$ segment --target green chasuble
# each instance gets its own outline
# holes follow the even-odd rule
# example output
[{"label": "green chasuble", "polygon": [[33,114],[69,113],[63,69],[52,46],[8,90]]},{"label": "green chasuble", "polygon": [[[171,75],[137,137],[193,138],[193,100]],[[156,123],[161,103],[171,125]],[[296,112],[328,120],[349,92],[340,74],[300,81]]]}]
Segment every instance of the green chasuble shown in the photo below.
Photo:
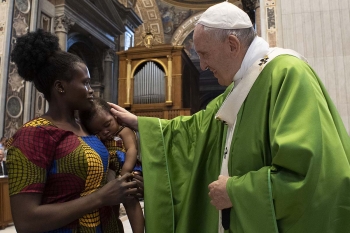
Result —
[{"label": "green chasuble", "polygon": [[[280,55],[269,63],[260,74],[251,89],[238,114],[229,157],[228,167],[230,176],[226,187],[233,206],[230,217],[230,233],[265,233],[286,232],[291,233],[350,232],[350,138],[335,107],[320,80],[311,68],[300,59],[287,55]],[[208,185],[218,179],[220,171],[226,136],[227,126],[214,117],[233,85],[230,85],[225,92],[210,103],[205,110],[200,111],[192,116],[181,116],[171,120],[142,117],[138,117],[145,189],[145,209],[146,231],[150,233],[214,233],[218,231],[218,212],[210,203]]]}]

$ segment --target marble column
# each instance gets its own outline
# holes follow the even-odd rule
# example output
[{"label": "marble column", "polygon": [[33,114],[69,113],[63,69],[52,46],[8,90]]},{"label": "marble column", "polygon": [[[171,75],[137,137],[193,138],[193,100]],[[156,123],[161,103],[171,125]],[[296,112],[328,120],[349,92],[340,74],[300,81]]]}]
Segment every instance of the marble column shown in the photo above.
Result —
[{"label": "marble column", "polygon": [[255,3],[255,19],[256,29],[257,35],[261,37],[261,18],[260,3],[261,2],[257,1]]},{"label": "marble column", "polygon": [[55,17],[55,25],[54,30],[55,28],[55,33],[59,39],[59,43],[60,47],[63,51],[67,51],[67,36],[69,29],[76,23],[69,18],[65,15],[64,14]]},{"label": "marble column", "polygon": [[112,50],[107,50],[106,53],[104,60],[104,88],[105,86],[104,93],[104,99],[109,102],[113,102],[113,100],[112,95],[114,90],[112,90],[113,86],[113,73],[114,55],[114,51]]}]

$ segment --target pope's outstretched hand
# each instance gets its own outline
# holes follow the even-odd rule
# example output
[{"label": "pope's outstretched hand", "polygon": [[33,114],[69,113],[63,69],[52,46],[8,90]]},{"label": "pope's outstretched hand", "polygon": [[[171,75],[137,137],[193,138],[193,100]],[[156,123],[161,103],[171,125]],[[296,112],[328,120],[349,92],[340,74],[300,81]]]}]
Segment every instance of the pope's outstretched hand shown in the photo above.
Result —
[{"label": "pope's outstretched hand", "polygon": [[125,109],[117,105],[112,103],[108,103],[111,107],[111,112],[117,120],[120,125],[126,126],[133,129],[137,131],[138,129],[138,123],[137,116],[131,113]]}]

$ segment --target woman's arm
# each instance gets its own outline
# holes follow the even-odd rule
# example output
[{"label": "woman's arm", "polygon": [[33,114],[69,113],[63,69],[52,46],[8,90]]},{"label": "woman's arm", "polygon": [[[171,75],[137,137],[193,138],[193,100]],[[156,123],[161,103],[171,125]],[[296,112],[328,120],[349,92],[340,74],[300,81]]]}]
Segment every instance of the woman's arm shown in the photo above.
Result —
[{"label": "woman's arm", "polygon": [[127,172],[131,173],[132,172],[137,160],[137,145],[136,136],[134,132],[134,131],[129,128],[125,127],[119,134],[123,141],[126,151],[125,161],[121,171],[121,175],[125,174]]},{"label": "woman's arm", "polygon": [[22,193],[16,194],[10,197],[11,208],[13,217],[17,232],[21,233],[42,232],[56,229],[62,227],[83,216],[88,213],[105,206],[117,205],[130,199],[134,199],[134,195],[138,194],[137,181],[131,181],[133,176],[129,172],[121,177],[108,183],[98,191],[88,195],[68,202],[42,205],[41,202],[42,194],[36,193]]}]

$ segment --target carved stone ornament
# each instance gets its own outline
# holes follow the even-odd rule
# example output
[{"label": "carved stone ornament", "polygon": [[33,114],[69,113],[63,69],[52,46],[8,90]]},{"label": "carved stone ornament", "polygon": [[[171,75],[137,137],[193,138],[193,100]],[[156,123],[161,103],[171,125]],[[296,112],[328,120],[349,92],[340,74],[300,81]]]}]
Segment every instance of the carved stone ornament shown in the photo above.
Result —
[{"label": "carved stone ornament", "polygon": [[13,70],[9,75],[9,80],[8,82],[11,87],[12,91],[16,92],[20,92],[20,91],[24,86],[25,81],[23,80],[19,74],[18,75],[17,69],[13,69]]},{"label": "carved stone ornament", "polygon": [[68,33],[68,32],[73,25],[76,23],[73,21],[65,15],[55,16],[55,32],[61,32]]},{"label": "carved stone ornament", "polygon": [[17,123],[16,119],[12,119],[8,124],[5,129],[5,137],[10,138],[15,134],[19,127],[18,122]]},{"label": "carved stone ornament", "polygon": [[108,51],[107,49],[104,59],[104,61],[108,62],[112,62],[114,61],[115,51],[111,49],[109,49]]},{"label": "carved stone ornament", "polygon": [[18,10],[25,14],[27,14],[29,12],[30,8],[30,1],[28,0],[15,0],[15,4]]},{"label": "carved stone ornament", "polygon": [[29,27],[27,23],[26,22],[25,18],[18,14],[16,18],[14,18],[13,28],[15,29],[16,35],[18,37],[22,36],[26,34],[27,34]]},{"label": "carved stone ornament", "polygon": [[21,99],[17,96],[11,96],[7,99],[6,108],[7,112],[10,117],[15,118],[19,118],[17,117],[21,116],[23,109],[23,104]]}]

